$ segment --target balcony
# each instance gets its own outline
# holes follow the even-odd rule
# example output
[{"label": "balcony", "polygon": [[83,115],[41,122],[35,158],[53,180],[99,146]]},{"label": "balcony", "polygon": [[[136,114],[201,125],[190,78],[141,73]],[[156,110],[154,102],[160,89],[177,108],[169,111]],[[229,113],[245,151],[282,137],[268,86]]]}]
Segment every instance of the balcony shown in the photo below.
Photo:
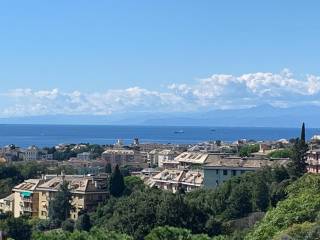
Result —
[{"label": "balcony", "polygon": [[32,203],[32,198],[22,198],[22,200],[23,202]]},{"label": "balcony", "polygon": [[22,211],[25,212],[32,212],[32,208],[30,207],[22,207]]}]

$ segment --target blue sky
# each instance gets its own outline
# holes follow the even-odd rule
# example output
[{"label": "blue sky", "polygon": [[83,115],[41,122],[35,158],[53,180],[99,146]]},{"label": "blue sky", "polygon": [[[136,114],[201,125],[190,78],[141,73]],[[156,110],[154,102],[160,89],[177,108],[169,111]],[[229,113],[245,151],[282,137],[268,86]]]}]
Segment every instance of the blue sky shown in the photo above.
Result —
[{"label": "blue sky", "polygon": [[234,108],[250,107],[268,102],[278,107],[286,107],[298,104],[319,104],[320,77],[320,32],[319,1],[252,1],[190,1],[186,0],[176,1],[169,0],[155,1],[105,1],[57,0],[21,1],[0,1],[0,116],[15,116],[55,114],[109,114],[128,110],[163,111],[194,111],[199,109]]}]

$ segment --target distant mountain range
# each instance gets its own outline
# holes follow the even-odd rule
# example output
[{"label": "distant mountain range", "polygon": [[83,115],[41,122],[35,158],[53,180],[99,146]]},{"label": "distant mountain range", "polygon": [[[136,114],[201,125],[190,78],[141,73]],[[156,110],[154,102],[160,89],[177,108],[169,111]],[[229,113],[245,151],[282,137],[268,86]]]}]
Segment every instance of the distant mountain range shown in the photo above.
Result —
[{"label": "distant mountain range", "polygon": [[0,124],[74,124],[97,125],[155,125],[178,126],[223,126],[228,127],[232,126],[245,127],[299,127],[303,121],[310,127],[320,127],[320,107],[312,106],[308,106],[289,108],[276,108],[269,105],[262,105],[262,106],[246,109],[216,110],[205,112],[179,113],[163,113],[131,112],[118,114],[114,114],[109,116],[69,115],[56,115],[38,116],[26,117],[0,118]]}]

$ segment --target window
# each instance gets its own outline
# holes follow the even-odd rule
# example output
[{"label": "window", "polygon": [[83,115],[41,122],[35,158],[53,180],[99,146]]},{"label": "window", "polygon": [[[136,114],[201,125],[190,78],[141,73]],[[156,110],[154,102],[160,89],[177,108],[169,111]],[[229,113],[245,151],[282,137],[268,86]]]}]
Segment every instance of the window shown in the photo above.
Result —
[{"label": "window", "polygon": [[216,181],[216,186],[220,185],[219,184],[219,181],[217,179]]},{"label": "window", "polygon": [[244,174],[245,172],[245,170],[241,170],[241,174]]},{"label": "window", "polygon": [[236,170],[232,170],[232,175],[235,176],[236,176]]},{"label": "window", "polygon": [[219,170],[217,168],[216,172],[217,176],[219,174]]},{"label": "window", "polygon": [[228,170],[223,170],[223,175],[228,175]]}]

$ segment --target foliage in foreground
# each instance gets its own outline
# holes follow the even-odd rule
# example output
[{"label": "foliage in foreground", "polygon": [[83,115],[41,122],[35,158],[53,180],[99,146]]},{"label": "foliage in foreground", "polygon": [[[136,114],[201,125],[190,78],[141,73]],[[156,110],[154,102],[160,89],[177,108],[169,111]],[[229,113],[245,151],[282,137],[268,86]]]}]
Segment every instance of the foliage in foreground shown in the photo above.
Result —
[{"label": "foliage in foreground", "polygon": [[233,178],[214,190],[204,189],[197,190],[186,194],[182,192],[175,194],[165,191],[157,189],[143,189],[139,188],[133,191],[131,195],[114,198],[109,199],[106,204],[100,207],[92,216],[93,225],[106,229],[127,234],[131,236],[135,239],[142,239],[152,231],[155,227],[167,226],[188,229],[194,234],[207,234],[212,237],[221,234],[228,234],[234,230],[229,227],[228,223],[230,220],[244,217],[253,212],[264,212],[286,196],[284,190],[287,184],[289,176],[285,169],[280,167],[273,170],[269,168],[254,173],[250,173],[237,177]]},{"label": "foliage in foreground", "polygon": [[35,233],[33,237],[32,236],[32,240],[132,240],[132,238],[126,235],[113,232],[106,231],[101,229],[93,229],[93,230],[89,232],[83,231],[78,231],[72,232],[74,233],[59,230],[55,230],[47,232],[41,232]]},{"label": "foliage in foreground", "polygon": [[314,223],[319,215],[320,211],[320,176],[316,175],[306,174],[287,188],[288,198],[278,203],[277,207],[267,212],[265,217],[245,239],[250,240],[266,240],[278,235],[279,234],[286,234],[286,231],[293,232],[293,228],[297,230],[298,226],[302,228],[310,227],[309,223]]}]

